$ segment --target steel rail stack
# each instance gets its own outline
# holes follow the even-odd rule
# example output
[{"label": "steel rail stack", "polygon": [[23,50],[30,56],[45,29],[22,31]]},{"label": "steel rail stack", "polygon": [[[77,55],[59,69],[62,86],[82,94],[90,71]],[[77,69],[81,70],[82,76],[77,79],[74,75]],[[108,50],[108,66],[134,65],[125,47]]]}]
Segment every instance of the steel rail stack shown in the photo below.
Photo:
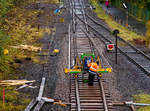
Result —
[{"label": "steel rail stack", "polygon": [[[112,111],[113,109],[108,89],[105,85],[104,87],[105,80],[98,78],[97,75],[94,81],[94,85],[92,86],[88,86],[88,83],[83,83],[83,74],[78,74],[78,76],[76,79],[74,75],[71,75],[71,93],[70,97],[71,101],[71,111]],[[71,58],[75,58],[78,56],[79,56],[84,53],[96,53],[94,52],[96,49],[92,42],[87,36],[85,32],[88,32],[89,30],[87,27],[87,22],[83,6],[83,1],[81,0],[72,0],[70,4],[72,4],[72,13],[73,17],[72,26],[73,27],[71,32],[69,32],[71,36]],[[88,75],[86,72],[84,75],[84,79],[88,80]],[[82,19],[84,20],[84,23],[79,20],[75,15],[77,15]],[[71,62],[72,65],[74,65],[76,60],[72,59]]]}]

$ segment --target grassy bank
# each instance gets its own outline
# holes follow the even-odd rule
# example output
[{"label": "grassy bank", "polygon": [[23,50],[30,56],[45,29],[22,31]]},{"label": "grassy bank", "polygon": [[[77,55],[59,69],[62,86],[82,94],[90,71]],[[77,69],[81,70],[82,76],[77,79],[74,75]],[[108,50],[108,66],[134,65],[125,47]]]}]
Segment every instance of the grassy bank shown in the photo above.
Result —
[{"label": "grassy bank", "polygon": [[[35,18],[39,12],[34,10],[28,10],[19,6],[20,3],[15,0],[1,0],[0,3],[1,8],[2,8],[0,12],[0,28],[0,65],[0,80],[11,79],[16,79],[18,78],[17,73],[20,73],[18,69],[20,65],[21,64],[16,63],[14,59],[20,60],[24,58],[25,57],[30,56],[30,58],[33,54],[32,52],[28,52],[23,50],[12,48],[9,46],[16,46],[20,44],[29,44],[38,45],[34,42],[41,37],[42,37],[43,31],[36,28],[30,25],[34,25],[36,20]],[[27,99],[29,95],[26,95],[15,90],[14,91],[15,87],[2,87],[1,85],[0,90],[0,111],[22,111],[25,107],[30,101],[30,99]],[[2,103],[2,96],[3,88],[5,88],[5,104]],[[27,1],[22,1],[21,6],[26,5],[30,2],[26,0]],[[3,51],[8,50],[8,54],[5,55]],[[31,0],[30,3],[34,3]]]},{"label": "grassy bank", "polygon": [[115,21],[108,15],[104,12],[104,11],[100,6],[98,0],[88,0],[90,1],[92,5],[96,7],[96,10],[93,11],[97,14],[97,16],[105,21],[108,25],[108,26],[111,30],[118,29],[119,29],[120,33],[119,36],[128,41],[133,41],[134,39],[138,39],[145,40],[145,37],[140,35],[138,35],[134,32],[131,31],[125,27],[122,26]]},{"label": "grassy bank", "polygon": [[[17,74],[21,75],[22,72],[19,71],[19,68],[22,63],[18,63],[17,61],[23,61],[27,58],[31,58],[32,62],[38,61],[37,57],[35,52],[27,50],[25,50],[17,48],[12,48],[12,46],[27,45],[31,45],[35,47],[39,47],[42,45],[35,42],[40,39],[44,34],[45,32],[50,33],[50,29],[38,29],[38,16],[44,12],[40,11],[39,11],[33,8],[27,8],[27,6],[35,4],[38,0],[21,0],[23,1],[17,0],[0,0],[0,9],[1,7],[0,14],[0,80],[13,79],[18,79],[18,75]],[[0,90],[0,111],[23,111],[27,105],[31,100],[27,98],[30,96],[19,92],[15,90],[14,91],[15,87],[2,87],[1,85]],[[3,105],[2,100],[2,96],[3,88],[5,88],[5,94],[6,92],[5,99],[5,105]],[[58,3],[58,0],[45,0],[45,3],[51,3],[55,4]],[[4,54],[4,50],[8,50],[8,54]]]},{"label": "grassy bank", "polygon": [[[149,100],[150,96],[149,94],[140,94],[138,95],[133,95],[134,101],[138,103],[141,103],[150,104],[150,98]],[[139,107],[137,111],[150,111],[150,107]]]}]

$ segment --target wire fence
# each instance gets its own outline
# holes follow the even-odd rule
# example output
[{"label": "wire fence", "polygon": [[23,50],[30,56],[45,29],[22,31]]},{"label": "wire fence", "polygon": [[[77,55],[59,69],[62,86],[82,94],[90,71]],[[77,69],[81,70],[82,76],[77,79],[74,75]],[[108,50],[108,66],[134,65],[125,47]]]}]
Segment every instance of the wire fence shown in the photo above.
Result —
[{"label": "wire fence", "polygon": [[138,29],[131,26],[129,25],[131,24],[127,24],[126,20],[122,19],[118,16],[110,15],[111,14],[109,13],[108,13],[105,11],[108,15],[109,14],[111,18],[119,24],[123,26],[124,27],[125,27],[134,32],[138,34],[139,35],[143,35],[144,37],[145,33],[142,32],[138,30]]}]

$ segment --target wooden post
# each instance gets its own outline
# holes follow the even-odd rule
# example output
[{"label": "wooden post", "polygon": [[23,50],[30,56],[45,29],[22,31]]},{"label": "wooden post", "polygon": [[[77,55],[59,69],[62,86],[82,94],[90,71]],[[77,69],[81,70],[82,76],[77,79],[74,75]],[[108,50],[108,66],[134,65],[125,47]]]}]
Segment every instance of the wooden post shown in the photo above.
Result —
[{"label": "wooden post", "polygon": [[126,12],[126,27],[128,27],[128,12]]},{"label": "wooden post", "polygon": [[3,88],[3,105],[5,105],[5,88]]},{"label": "wooden post", "polygon": [[121,19],[119,19],[119,23],[121,26]]},{"label": "wooden post", "polygon": [[115,47],[116,51],[115,52],[115,59],[117,65],[117,46],[118,48],[117,40],[118,36],[117,38],[117,33],[115,36],[115,45],[116,43]]},{"label": "wooden post", "polygon": [[39,23],[38,25],[38,32],[39,30]]}]

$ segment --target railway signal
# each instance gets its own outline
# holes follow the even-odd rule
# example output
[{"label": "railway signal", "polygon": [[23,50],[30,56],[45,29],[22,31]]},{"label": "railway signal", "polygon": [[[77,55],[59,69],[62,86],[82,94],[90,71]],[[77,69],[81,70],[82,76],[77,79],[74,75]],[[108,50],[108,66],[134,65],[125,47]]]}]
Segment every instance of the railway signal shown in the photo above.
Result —
[{"label": "railway signal", "polygon": [[114,46],[115,48],[114,44],[108,44],[107,47],[107,51],[111,51],[114,50]]}]

